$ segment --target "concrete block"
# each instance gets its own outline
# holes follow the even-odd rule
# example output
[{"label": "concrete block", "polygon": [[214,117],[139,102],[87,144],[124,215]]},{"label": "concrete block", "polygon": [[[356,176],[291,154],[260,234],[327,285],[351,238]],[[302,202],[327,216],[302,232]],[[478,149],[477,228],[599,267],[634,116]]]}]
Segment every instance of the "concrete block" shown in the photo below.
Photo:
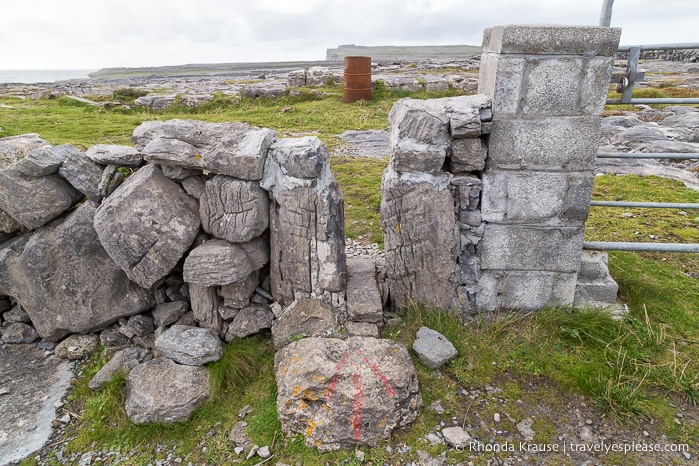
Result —
[{"label": "concrete block", "polygon": [[580,107],[582,113],[589,115],[602,115],[605,107],[609,85],[609,81],[614,63],[614,57],[596,57],[588,59],[584,68],[584,76],[580,96]]},{"label": "concrete block", "polygon": [[502,56],[495,54],[484,53],[481,58],[478,93],[488,95],[492,100],[492,111],[495,116],[516,114],[519,108],[520,96],[526,65],[526,59],[519,57]]},{"label": "concrete block", "polygon": [[608,264],[608,253],[601,251],[597,251],[583,250],[581,256],[581,262],[580,269],[578,274],[579,280],[588,281],[592,281],[603,278],[609,275]]},{"label": "concrete block", "polygon": [[489,28],[484,31],[483,52],[518,54],[575,55],[592,56],[614,56],[618,48],[621,32],[621,28],[612,28],[592,26],[541,25],[506,25]]},{"label": "concrete block", "polygon": [[488,147],[482,138],[468,138],[466,139],[455,139],[451,141],[451,147],[450,168],[452,173],[458,173],[480,171],[485,168],[485,163],[488,153]]},{"label": "concrete block", "polygon": [[573,301],[577,275],[573,273],[563,273],[536,271],[485,271],[479,281],[480,289],[476,294],[476,306],[483,311],[509,310],[513,309],[524,310],[537,310],[549,306],[563,306],[570,305]]},{"label": "concrete block", "polygon": [[487,171],[483,176],[482,215],[483,221],[496,223],[517,224],[559,225],[580,226],[587,220],[594,176],[592,172],[575,172],[571,173],[551,172],[502,171]]},{"label": "concrete block", "polygon": [[580,252],[582,248],[584,232],[584,227],[567,227],[551,228],[531,226],[486,224],[483,241],[480,249],[481,255],[481,268],[487,270],[514,270],[568,272],[577,274],[580,266]]},{"label": "concrete block", "polygon": [[575,57],[548,58],[532,59],[528,61],[527,66],[526,80],[521,107],[521,115],[538,116],[574,115],[579,113],[579,99],[582,73],[584,65],[584,59]]},{"label": "concrete block", "polygon": [[608,306],[613,304],[617,301],[618,285],[610,275],[606,277],[591,281],[582,280],[578,279],[574,301],[576,307],[583,307],[591,303],[595,303],[594,306],[598,307],[599,303],[604,303]]},{"label": "concrete block", "polygon": [[538,170],[589,171],[594,169],[595,159],[600,137],[601,116],[578,116],[576,117],[556,117],[527,120],[522,119],[512,120],[494,120],[489,140],[489,157],[487,163],[489,168]]}]

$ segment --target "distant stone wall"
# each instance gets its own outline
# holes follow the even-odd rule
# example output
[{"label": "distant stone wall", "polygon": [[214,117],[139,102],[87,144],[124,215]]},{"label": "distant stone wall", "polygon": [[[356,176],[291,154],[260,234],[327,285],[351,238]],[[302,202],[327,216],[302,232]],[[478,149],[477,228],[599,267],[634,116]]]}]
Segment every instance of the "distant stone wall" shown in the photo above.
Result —
[{"label": "distant stone wall", "polygon": [[620,34],[619,28],[532,26],[504,26],[485,30],[478,96],[422,101],[405,99],[397,102],[390,114],[392,157],[382,183],[382,224],[385,236],[387,284],[394,307],[414,302],[469,313],[507,309],[535,310],[550,305],[573,304],[580,267],[583,238],[594,176],[593,171],[609,79]]},{"label": "distant stone wall", "polygon": [[[681,61],[679,62],[695,63],[699,62],[699,49],[679,49],[675,50],[646,50],[641,52],[640,59],[645,60]],[[617,58],[625,60],[628,59],[628,52],[617,52]]]}]

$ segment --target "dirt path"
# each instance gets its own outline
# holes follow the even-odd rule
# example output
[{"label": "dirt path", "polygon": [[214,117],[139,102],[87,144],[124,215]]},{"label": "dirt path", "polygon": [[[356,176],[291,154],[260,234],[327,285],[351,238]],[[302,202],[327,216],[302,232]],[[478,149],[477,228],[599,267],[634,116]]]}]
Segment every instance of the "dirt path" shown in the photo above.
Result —
[{"label": "dirt path", "polygon": [[52,353],[38,348],[36,344],[13,344],[0,347],[0,465],[11,464],[42,448],[52,433],[52,423],[56,418],[56,406],[60,406],[60,401],[67,391],[70,379],[73,375],[73,364],[55,357]]}]

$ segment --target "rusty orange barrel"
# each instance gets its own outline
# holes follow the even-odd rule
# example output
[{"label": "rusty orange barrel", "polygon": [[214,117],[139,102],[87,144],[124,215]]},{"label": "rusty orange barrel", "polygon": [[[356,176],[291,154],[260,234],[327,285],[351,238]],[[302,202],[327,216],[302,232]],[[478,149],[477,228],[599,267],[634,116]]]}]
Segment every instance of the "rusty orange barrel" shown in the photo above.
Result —
[{"label": "rusty orange barrel", "polygon": [[346,56],[344,59],[344,73],[343,102],[350,103],[360,100],[371,100],[372,96],[371,73],[371,57],[355,56]]}]

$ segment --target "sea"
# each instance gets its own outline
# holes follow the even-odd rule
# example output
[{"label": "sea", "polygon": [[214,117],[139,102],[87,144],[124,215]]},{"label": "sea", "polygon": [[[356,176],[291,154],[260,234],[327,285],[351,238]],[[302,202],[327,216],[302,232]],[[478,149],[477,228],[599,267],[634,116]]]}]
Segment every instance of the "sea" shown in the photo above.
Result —
[{"label": "sea", "polygon": [[88,74],[97,70],[0,70],[0,83],[45,83],[71,79],[83,79],[88,78]]}]

